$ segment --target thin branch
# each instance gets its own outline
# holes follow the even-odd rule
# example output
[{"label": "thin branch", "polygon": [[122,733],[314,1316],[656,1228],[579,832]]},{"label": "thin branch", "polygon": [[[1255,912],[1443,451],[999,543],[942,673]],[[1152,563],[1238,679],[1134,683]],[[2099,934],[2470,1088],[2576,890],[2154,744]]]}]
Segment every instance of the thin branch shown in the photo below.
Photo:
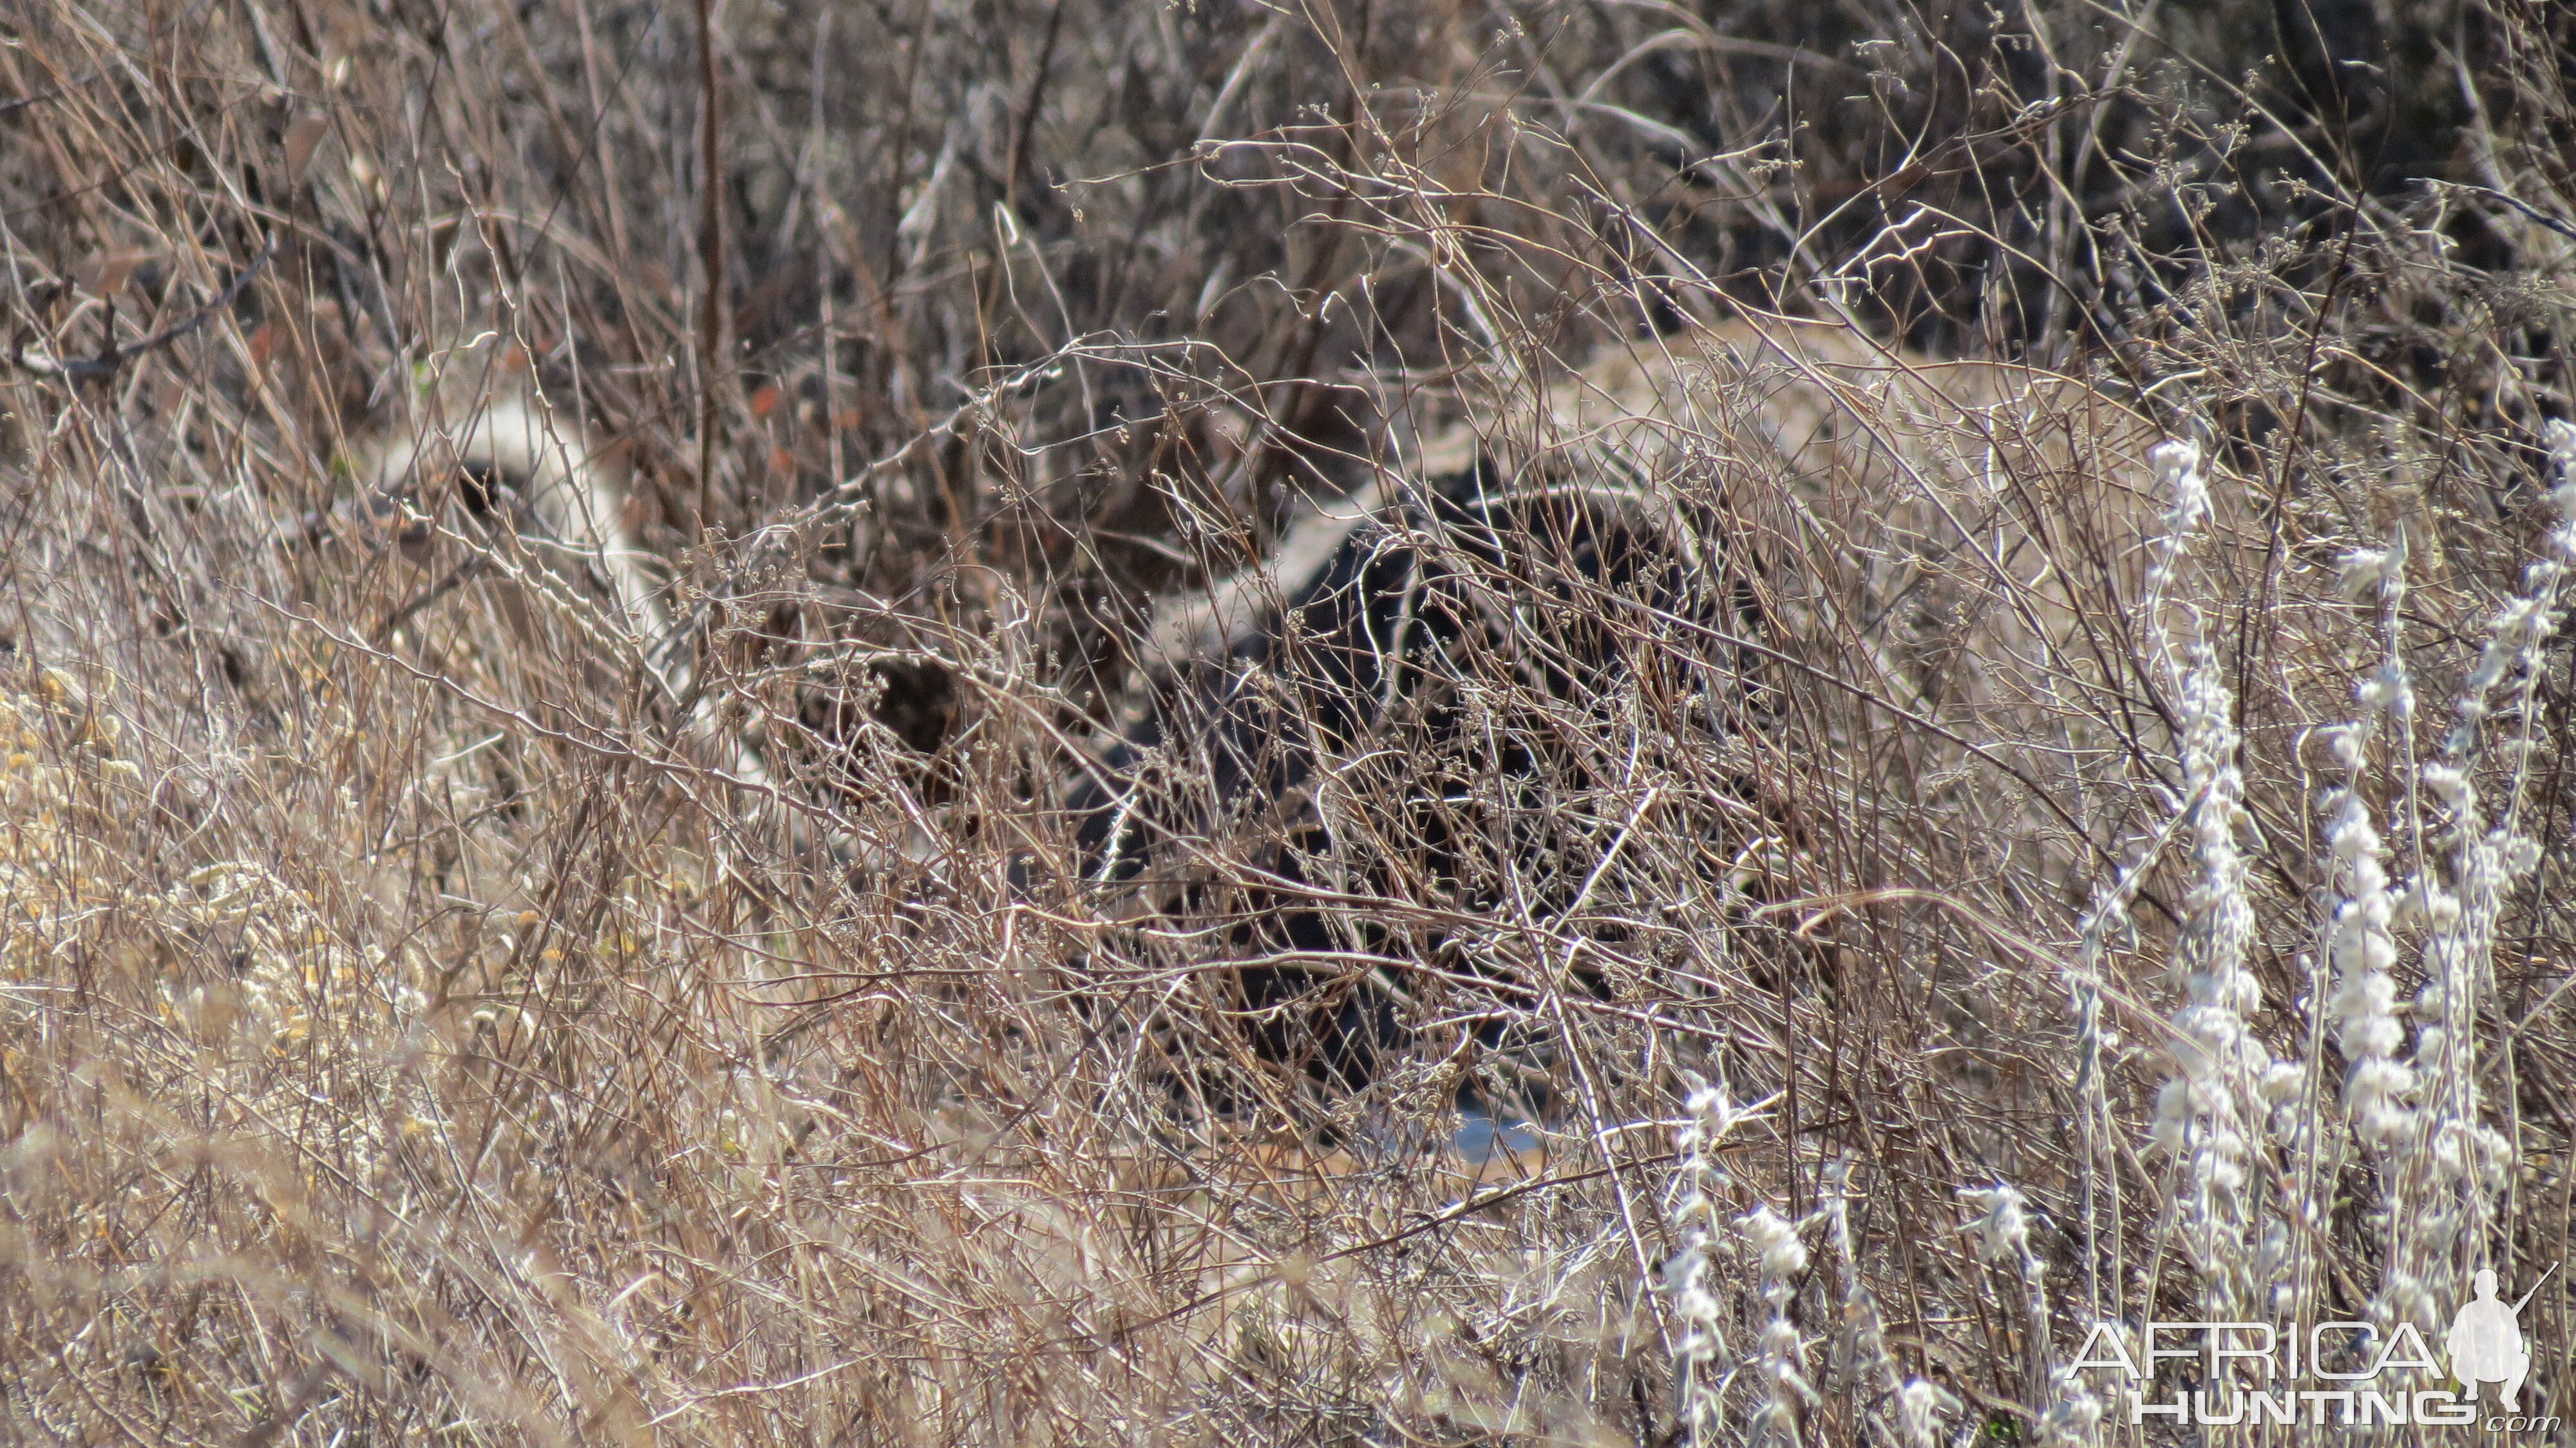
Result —
[{"label": "thin branch", "polygon": [[191,334],[213,316],[232,307],[273,255],[278,242],[273,231],[255,256],[217,298],[182,321],[158,333],[122,347],[112,347],[89,358],[58,359],[42,351],[19,347],[7,355],[15,367],[34,376],[66,379],[77,383],[103,381],[113,377],[125,364]]}]

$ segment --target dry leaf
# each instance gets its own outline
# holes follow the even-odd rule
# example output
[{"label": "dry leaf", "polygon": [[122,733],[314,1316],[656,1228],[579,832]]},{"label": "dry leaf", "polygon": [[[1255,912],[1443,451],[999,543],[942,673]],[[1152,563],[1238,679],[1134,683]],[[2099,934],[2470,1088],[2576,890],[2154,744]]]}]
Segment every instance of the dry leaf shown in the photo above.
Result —
[{"label": "dry leaf", "polygon": [[300,184],[315,151],[330,127],[328,119],[320,114],[309,113],[297,118],[287,129],[284,140],[286,182],[290,187]]},{"label": "dry leaf", "polygon": [[137,248],[99,253],[71,269],[72,280],[79,288],[101,298],[112,299],[124,289],[134,272],[142,263],[151,259],[154,253]]}]

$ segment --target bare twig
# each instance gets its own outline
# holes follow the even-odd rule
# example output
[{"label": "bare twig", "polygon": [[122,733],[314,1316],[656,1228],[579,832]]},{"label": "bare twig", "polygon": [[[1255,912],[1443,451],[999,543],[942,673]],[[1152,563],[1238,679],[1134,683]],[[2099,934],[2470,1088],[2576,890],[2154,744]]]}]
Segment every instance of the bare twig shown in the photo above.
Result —
[{"label": "bare twig", "polygon": [[101,382],[114,377],[125,364],[191,334],[212,317],[230,309],[273,256],[278,242],[272,232],[259,250],[217,297],[180,322],[138,341],[119,347],[112,346],[91,357],[63,359],[21,345],[7,355],[12,365],[32,375],[81,382]]}]

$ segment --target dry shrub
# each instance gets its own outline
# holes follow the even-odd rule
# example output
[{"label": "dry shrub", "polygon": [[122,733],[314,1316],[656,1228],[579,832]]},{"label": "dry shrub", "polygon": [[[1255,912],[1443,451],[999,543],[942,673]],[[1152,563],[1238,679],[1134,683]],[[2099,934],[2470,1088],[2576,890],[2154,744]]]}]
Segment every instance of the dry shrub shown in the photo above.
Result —
[{"label": "dry shrub", "polygon": [[[2223,1316],[2440,1322],[2486,1263],[2518,1290],[2566,1253],[2569,665],[2556,620],[2550,419],[2569,416],[2571,20],[2539,0],[2165,7],[1211,5],[571,6],[245,0],[186,6],[37,4],[0,17],[0,477],[8,650],[0,737],[0,1414],[27,1439],[163,1442],[2134,1442],[2119,1381],[2069,1371],[2096,1323]],[[531,397],[618,474],[655,598],[491,498],[511,480],[432,467],[388,499],[371,461]],[[1354,493],[1384,505],[1333,550],[1358,593],[1218,593]],[[2525,1404],[2566,1405],[2570,1313],[2552,1286],[2521,1319],[2542,1352]],[[1349,626],[1399,594],[1447,611],[1411,648],[1355,648]],[[1190,597],[1253,644],[1234,664],[1169,657]]]}]

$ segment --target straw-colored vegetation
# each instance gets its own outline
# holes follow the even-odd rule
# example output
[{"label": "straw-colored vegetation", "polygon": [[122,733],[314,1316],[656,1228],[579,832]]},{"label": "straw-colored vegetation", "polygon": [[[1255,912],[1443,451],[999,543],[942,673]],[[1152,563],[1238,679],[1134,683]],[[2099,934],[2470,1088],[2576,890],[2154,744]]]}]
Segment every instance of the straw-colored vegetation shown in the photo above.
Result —
[{"label": "straw-colored vegetation", "polygon": [[[2344,1428],[2130,1424],[2129,1381],[2090,1362],[2152,1320],[2444,1326],[2485,1266],[2517,1297],[2568,1254],[2575,682],[2559,627],[2576,549],[2576,18],[2549,0],[1574,4],[342,0],[27,0],[0,10],[0,1413],[21,1443],[1878,1444],[2300,1442]],[[2531,1415],[2572,1406],[2565,1272],[2524,1307]],[[2252,1367],[2165,1362],[2150,1397],[2260,1386]]]}]

